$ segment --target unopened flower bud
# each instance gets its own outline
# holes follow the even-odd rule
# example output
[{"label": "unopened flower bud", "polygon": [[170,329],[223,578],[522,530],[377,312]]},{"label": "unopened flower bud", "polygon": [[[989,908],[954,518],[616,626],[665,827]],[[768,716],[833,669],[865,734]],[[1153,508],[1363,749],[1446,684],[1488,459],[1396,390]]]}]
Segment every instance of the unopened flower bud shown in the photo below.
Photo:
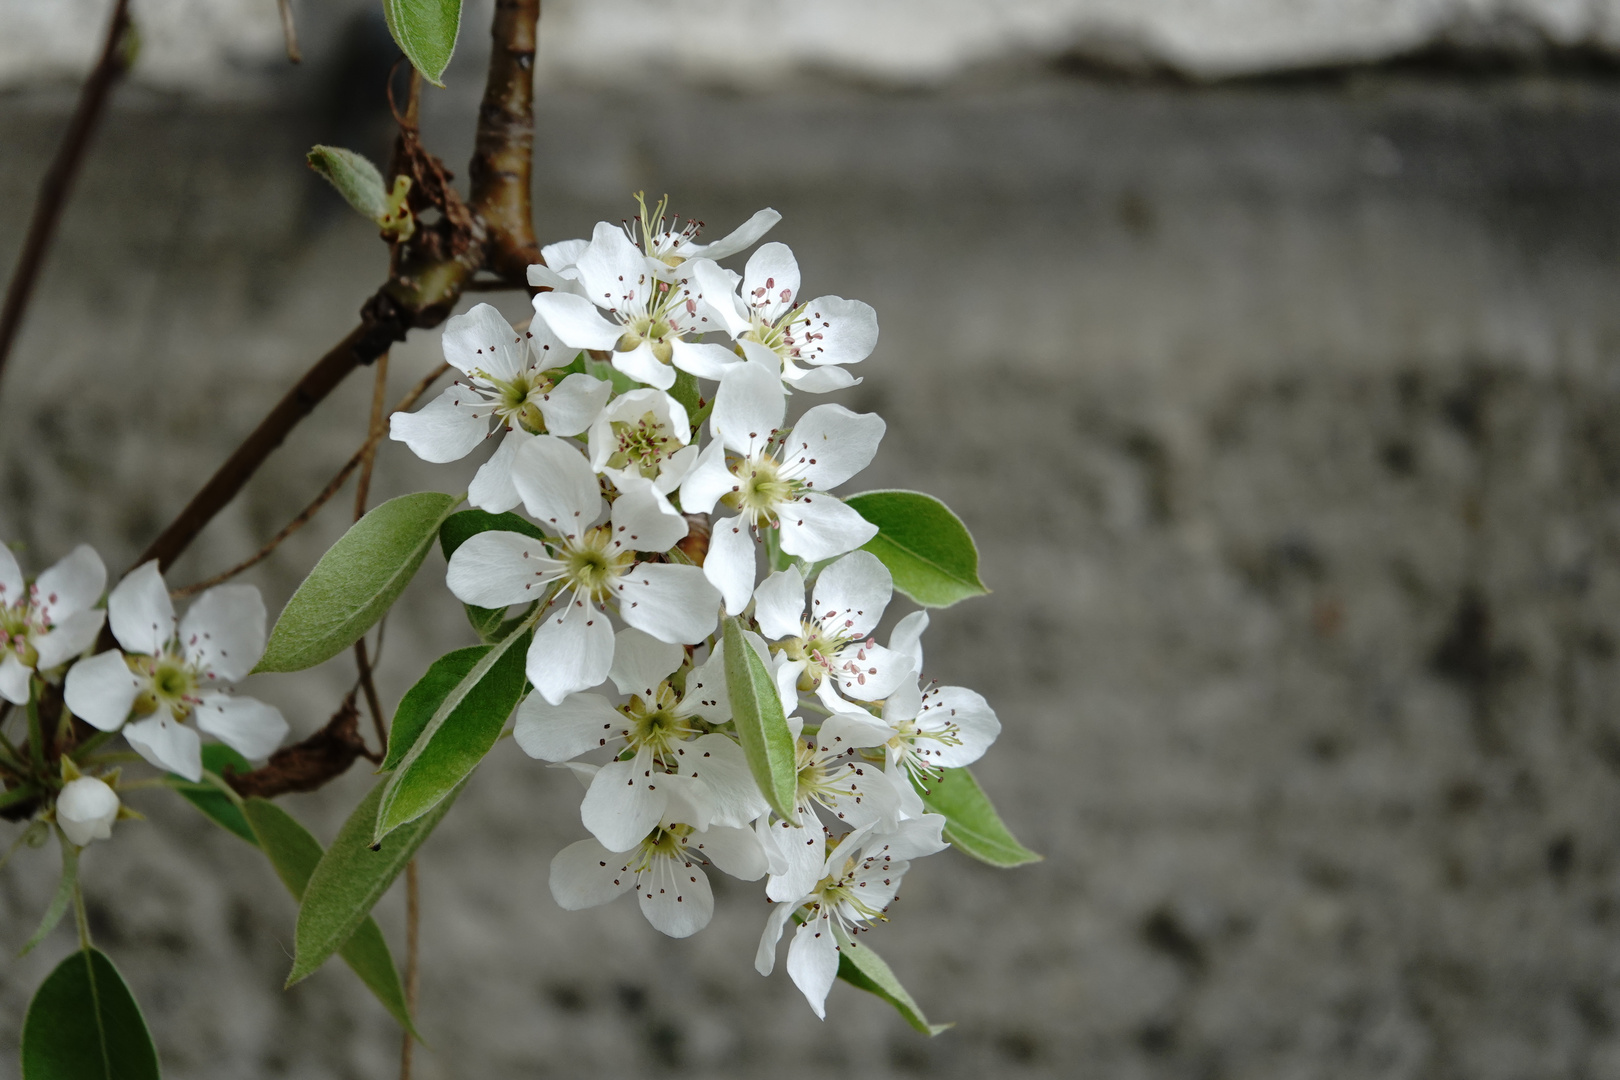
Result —
[{"label": "unopened flower bud", "polygon": [[93,840],[110,838],[112,824],[118,815],[121,802],[112,788],[102,780],[92,777],[81,777],[65,785],[58,797],[56,809],[57,822],[72,844],[83,847]]}]

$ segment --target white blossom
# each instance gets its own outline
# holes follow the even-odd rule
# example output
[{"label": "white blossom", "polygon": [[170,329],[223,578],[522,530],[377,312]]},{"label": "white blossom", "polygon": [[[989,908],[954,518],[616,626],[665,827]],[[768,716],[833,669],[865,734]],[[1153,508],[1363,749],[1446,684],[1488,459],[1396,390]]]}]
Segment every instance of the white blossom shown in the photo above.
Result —
[{"label": "white blossom", "polygon": [[705,259],[695,260],[686,268],[716,319],[748,358],[777,370],[787,387],[812,392],[824,392],[851,386],[858,382],[842,365],[864,361],[877,345],[878,325],[874,309],[860,301],[827,295],[799,302],[800,270],[791,250],[781,242],[762,245],[750,258],[738,285],[736,275]]},{"label": "white blossom", "polygon": [[550,888],[558,904],[566,910],[578,910],[604,904],[634,887],[643,914],[654,928],[671,937],[687,937],[706,926],[713,915],[713,896],[702,862],[744,880],[757,880],[766,871],[765,857],[754,834],[750,830],[716,826],[701,832],[686,823],[664,820],[627,853],[612,853],[596,839],[581,840],[560,851],[551,863]]},{"label": "white blossom", "polygon": [[25,584],[21,569],[11,551],[0,544],[0,698],[21,706],[29,701],[31,672],[51,672],[88,649],[94,642],[105,620],[105,612],[95,607],[106,584],[106,570],[99,556],[88,545],[81,545],[42,574],[31,586]]},{"label": "white blossom", "polygon": [[592,469],[610,478],[620,491],[649,486],[656,494],[660,508],[674,514],[667,500],[697,460],[699,448],[690,444],[692,429],[686,409],[666,392],[644,388],[623,393],[600,412],[589,428],[588,449]]},{"label": "white blossom", "polygon": [[94,840],[110,838],[112,825],[119,815],[120,800],[113,788],[97,777],[82,776],[67,783],[58,794],[55,813],[57,822],[67,837],[74,845],[82,847]]},{"label": "white blossom", "polygon": [[687,340],[715,329],[704,307],[700,307],[701,294],[682,273],[669,278],[664,264],[648,258],[622,231],[604,222],[598,224],[588,247],[580,255],[574,267],[581,292],[555,290],[534,296],[535,315],[571,348],[612,351],[612,366],[636,381],[665,391],[675,384],[677,368],[703,378],[713,379],[741,361],[724,346]]},{"label": "white blossom", "polygon": [[755,548],[749,530],[778,528],[782,551],[813,563],[851,552],[876,535],[878,529],[828,491],[863,469],[873,458],[886,426],[876,414],[857,414],[839,405],[823,404],[806,411],[785,438],[779,434],[785,411],[785,400],[778,377],[765,366],[751,362],[732,368],[721,381],[710,422],[713,439],[679,489],[683,509],[690,513],[708,513],[720,502],[738,513],[714,522],[704,573],[725,597],[727,613],[735,615],[747,604],[756,580]]},{"label": "white blossom", "polygon": [[893,594],[892,576],[882,562],[868,552],[858,550],[833,562],[819,573],[807,613],[803,577],[796,566],[769,575],[755,591],[755,619],[780,661],[775,674],[786,702],[791,690],[820,691],[832,682],[845,697],[868,701],[885,699],[912,671],[913,655],[893,652],[869,638]]},{"label": "white blossom", "polygon": [[852,938],[884,917],[912,860],[944,849],[941,833],[946,819],[935,814],[922,818],[905,822],[887,833],[868,826],[851,831],[819,866],[819,874],[804,892],[778,903],[768,917],[756,956],[756,970],[768,976],[774,968],[776,947],[789,919],[799,911],[803,920],[790,944],[787,969],[819,1018],[825,1018],[825,999],[837,975],[841,950],[859,947]]},{"label": "white blossom", "polygon": [[683,689],[675,689],[672,678],[684,667],[685,650],[632,628],[618,633],[610,676],[628,702],[618,709],[598,694],[573,694],[555,706],[532,694],[518,708],[514,732],[518,745],[533,758],[562,763],[599,748],[607,748],[615,758],[595,773],[581,808],[582,822],[607,850],[623,852],[637,845],[669,811],[672,796],[691,808],[682,819],[701,828],[746,826],[767,809],[741,749],[729,736],[708,730],[731,720],[721,653],[715,652],[702,664],[685,670]]},{"label": "white blossom", "polygon": [[492,429],[507,432],[496,453],[480,468],[469,489],[469,501],[476,507],[495,513],[511,510],[520,501],[510,477],[511,463],[519,446],[534,434],[578,435],[588,428],[612,393],[610,383],[577,372],[557,380],[556,370],[570,364],[576,351],[564,346],[543,323],[534,323],[526,333],[514,330],[492,305],[478,304],[467,313],[450,318],[443,336],[444,358],[466,376],[416,413],[395,413],[390,420],[390,438],[406,443],[421,459],[439,464],[462,459],[492,434]]},{"label": "white blossom", "polygon": [[110,594],[107,607],[110,626],[123,651],[111,650],[75,663],[65,681],[65,702],[73,713],[104,732],[122,729],[129,744],[147,761],[194,781],[201,779],[200,738],[188,721],[253,761],[267,757],[284,738],[289,726],[277,708],[251,698],[232,696],[225,689],[251,672],[265,649],[267,613],[257,587],[237,585],[218,586],[203,593],[178,624],[162,577],[154,560],[129,573]]},{"label": "white blossom", "polygon": [[[705,226],[705,222],[689,219],[683,225],[678,216],[667,215],[668,198],[664,196],[649,214],[643,194],[637,193],[636,199],[640,212],[633,220],[621,224],[625,235],[652,262],[673,269],[687,260],[701,257],[719,261],[752,245],[780,221],[781,215],[772,208],[762,209],[721,239],[708,243],[699,243],[696,238]],[[565,291],[580,291],[577,263],[591,243],[585,239],[574,239],[550,244],[542,248],[543,265],[530,266],[528,274],[529,284]]]},{"label": "white blossom", "polygon": [[536,601],[553,606],[536,630],[527,657],[527,676],[541,696],[554,706],[573,693],[592,688],[608,677],[614,654],[614,635],[606,611],[611,604],[625,623],[671,644],[701,643],[716,627],[720,597],[697,567],[639,560],[637,552],[665,552],[686,535],[689,527],[682,516],[664,512],[648,489],[625,491],[613,504],[609,525],[594,526],[604,507],[596,476],[577,448],[553,436],[540,435],[527,442],[514,458],[513,477],[526,509],[552,537],[547,543],[513,532],[489,531],[466,540],[451,557],[446,577],[449,588],[462,602],[492,609]]}]

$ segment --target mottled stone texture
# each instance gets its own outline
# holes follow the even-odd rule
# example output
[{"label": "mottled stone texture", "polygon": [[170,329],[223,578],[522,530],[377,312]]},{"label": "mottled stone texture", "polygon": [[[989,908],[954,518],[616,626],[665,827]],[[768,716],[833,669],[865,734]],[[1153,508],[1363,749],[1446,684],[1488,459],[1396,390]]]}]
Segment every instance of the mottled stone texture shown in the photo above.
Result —
[{"label": "mottled stone texture", "polygon": [[[980,773],[1013,825],[1048,861],[1004,874],[947,853],[918,866],[875,944],[950,1033],[928,1042],[858,991],[837,988],[821,1025],[786,980],[750,970],[764,905],[755,886],[721,885],[715,925],[686,943],[661,939],[627,901],[588,914],[557,911],[545,884],[550,855],[579,835],[576,783],[502,744],[424,853],[424,1076],[884,1076],[1601,1078],[1620,1075],[1619,728],[1615,719],[1620,495],[1620,86],[1594,81],[1358,81],[1201,91],[1034,81],[893,98],[836,90],[765,99],[699,94],[545,100],[538,184],[548,240],[628,212],[628,190],[665,191],[722,230],[765,202],[781,209],[808,288],[869,299],[884,322],[883,342],[847,403],[886,415],[890,435],[861,486],[921,487],[947,499],[980,538],[992,596],[937,614],[927,653],[932,674],[980,688],[1000,710],[1006,733]],[[0,535],[24,541],[36,569],[86,538],[122,567],[299,370],[344,331],[384,265],[384,251],[299,162],[311,141],[381,148],[381,130],[359,96],[349,113],[202,112],[165,101],[132,102],[98,143],[0,399]],[[171,1077],[386,1077],[398,1038],[385,1015],[340,968],[283,993],[295,908],[254,853],[171,798],[136,796],[151,822],[125,824],[84,862],[96,933],[144,1000]],[[281,525],[360,441],[369,389],[361,375],[324,406],[175,572],[180,581],[229,565]],[[387,628],[383,696],[393,702],[430,658],[470,639],[433,559]],[[23,209],[62,117],[48,103],[9,98],[0,118],[0,254],[16,250]],[[0,874],[0,949],[17,948],[53,889],[54,857],[26,852]],[[342,658],[308,678],[260,677],[250,689],[282,704],[300,734],[323,722],[353,675]],[[252,576],[278,606],[344,523],[337,505]],[[13,1043],[27,995],[71,943],[66,933],[0,972],[0,1042]],[[378,498],[425,485],[458,491],[473,466],[427,468],[391,444],[379,463]],[[285,805],[327,838],[369,782],[360,774]],[[395,393],[437,358],[425,334],[393,354]],[[429,141],[465,157],[464,117],[433,114]],[[398,895],[378,913],[398,942]]]}]

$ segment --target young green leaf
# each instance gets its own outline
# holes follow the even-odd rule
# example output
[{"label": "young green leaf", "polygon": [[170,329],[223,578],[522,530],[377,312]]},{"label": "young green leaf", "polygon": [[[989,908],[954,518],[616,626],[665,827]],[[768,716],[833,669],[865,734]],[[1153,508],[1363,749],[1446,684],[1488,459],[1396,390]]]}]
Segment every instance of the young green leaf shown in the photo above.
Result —
[{"label": "young green leaf", "polygon": [[706,400],[702,395],[700,385],[695,377],[686,371],[677,371],[675,382],[668,392],[686,411],[691,429],[694,435],[713,410],[714,400],[712,393]]},{"label": "young green leaf", "polygon": [[23,1024],[21,1048],[22,1080],[158,1080],[160,1073],[156,1052],[137,1003],[111,960],[93,947],[69,955],[49,975],[31,1000]]},{"label": "young green leaf", "polygon": [[[251,798],[244,805],[245,817],[279,877],[296,900],[302,899],[310,877],[324,853],[319,841],[300,823],[275,804],[260,798]],[[386,942],[374,919],[367,916],[340,949],[340,955],[400,1025],[417,1038],[402,984]]]},{"label": "young green leaf", "polygon": [[[416,731],[401,754],[382,794],[374,840],[381,840],[392,831],[430,811],[464,780],[495,744],[525,685],[525,662],[531,633],[514,633],[494,645],[459,650],[436,662],[428,673],[450,660],[440,679],[417,700],[407,724]],[[473,660],[458,681],[437,694],[447,672],[461,669],[467,659]],[[401,730],[397,713],[387,760],[394,760],[394,743]],[[421,717],[430,694],[439,696],[425,720]]]},{"label": "young green leaf", "polygon": [[323,556],[286,605],[272,631],[264,656],[255,670],[266,672],[293,672],[317,665],[352,645],[386,612],[418,570],[441,526],[460,500],[450,495],[428,492],[402,496],[384,503],[367,513]]},{"label": "young green leaf", "polygon": [[387,26],[401,50],[423,76],[436,86],[444,86],[441,78],[451,59],[458,35],[462,4],[460,0],[384,0],[384,10]]},{"label": "young green leaf", "polygon": [[722,621],[725,675],[736,731],[753,776],[769,804],[783,819],[796,823],[797,775],[794,740],[786,724],[779,696],[765,664],[747,639],[741,622],[736,617],[724,617]]},{"label": "young green leaf", "polygon": [[315,145],[306,156],[309,165],[335,188],[355,210],[373,221],[380,220],[388,211],[388,192],[382,176],[373,163],[362,155],[343,148],[320,145]]},{"label": "young green leaf", "polygon": [[915,601],[928,607],[943,607],[989,591],[978,578],[978,553],[973,539],[959,518],[940,501],[923,493],[895,490],[883,490],[851,495],[844,501],[880,531],[864,548],[879,558],[892,574],[895,587]]},{"label": "young green leaf", "polygon": [[944,769],[940,778],[924,784],[914,782],[927,809],[947,818],[943,836],[965,854],[993,866],[1008,868],[1039,861],[1043,858],[1020,844],[1001,821],[993,805],[967,768]]},{"label": "young green leaf", "polygon": [[410,749],[444,700],[467,676],[490,649],[486,644],[455,650],[437,659],[401,699],[389,729],[387,750],[379,771],[386,772],[394,770]]},{"label": "young green leaf", "polygon": [[901,984],[885,961],[873,949],[858,941],[851,941],[841,947],[838,977],[889,1002],[914,1029],[926,1035],[936,1035],[954,1025],[949,1023],[931,1024],[913,999]]},{"label": "young green leaf", "polygon": [[[528,520],[510,512],[494,514],[481,510],[473,509],[452,514],[440,528],[440,546],[447,562],[460,545],[473,536],[486,531],[506,531],[517,532],[538,540],[544,540],[544,534]],[[463,605],[471,625],[484,641],[495,641],[504,636],[500,630],[505,622],[505,609],[490,609],[469,605]]]},{"label": "young green leaf", "polygon": [[71,903],[77,882],[79,849],[68,841],[58,826],[57,833],[62,853],[62,871],[57,892],[48,906],[37,929],[24,945],[18,954],[19,958],[27,954],[50,934],[62,918]]},{"label": "young green leaf", "polygon": [[[183,797],[214,822],[250,844],[258,844],[253,830],[237,805],[229,796],[210,783],[194,783],[170,772],[169,777],[170,785]],[[201,747],[203,766],[206,771],[223,776],[227,767],[236,772],[251,771],[252,765],[238,753],[223,744],[211,743]]]},{"label": "young green leaf", "polygon": [[454,789],[425,815],[390,833],[374,851],[371,846],[384,784],[379,783],[356,807],[310,876],[300,907],[296,933],[295,960],[287,981],[289,986],[310,975],[344,944],[367,917],[370,911],[453,804],[461,788]]}]

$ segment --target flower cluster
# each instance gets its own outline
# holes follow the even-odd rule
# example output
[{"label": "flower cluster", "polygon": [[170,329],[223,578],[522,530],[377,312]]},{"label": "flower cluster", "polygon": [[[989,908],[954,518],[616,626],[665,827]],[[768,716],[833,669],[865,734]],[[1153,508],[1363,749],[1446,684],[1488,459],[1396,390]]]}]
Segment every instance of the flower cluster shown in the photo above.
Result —
[{"label": "flower cluster", "polygon": [[[632,891],[651,925],[676,938],[702,930],[714,911],[708,872],[761,881],[772,907],[755,966],[769,974],[781,935],[795,922],[787,969],[818,1015],[853,937],[883,919],[912,860],[944,849],[944,817],[927,811],[923,797],[941,770],[973,763],[1000,732],[995,712],[974,691],[925,681],[921,640],[927,613],[906,614],[880,645],[873,637],[895,591],[889,568],[862,548],[879,530],[834,492],[871,463],[886,428],[881,417],[822,402],[787,423],[790,397],[846,388],[877,342],[877,319],[869,305],[829,294],[802,300],[799,266],[785,244],[763,243],[738,274],[719,263],[752,247],[779,217],[767,209],[718,243],[697,244],[697,227],[669,221],[661,205],[622,228],[600,223],[591,237],[548,247],[529,281],[543,287],[526,330],[515,329],[487,304],[449,321],[443,353],[463,378],[419,412],[392,417],[391,434],[429,462],[457,461],[490,437],[501,440],[470,486],[469,502],[492,515],[522,507],[524,528],[493,528],[464,540],[449,559],[447,586],[464,603],[487,609],[523,608],[509,632],[534,632],[525,660],[531,692],[517,709],[514,738],[531,757],[571,768],[585,784],[581,822],[590,835],[556,855],[549,880],[561,907],[583,909]],[[794,805],[771,807],[741,746],[719,630],[722,616],[742,618],[745,640],[773,685],[797,753]]]}]

